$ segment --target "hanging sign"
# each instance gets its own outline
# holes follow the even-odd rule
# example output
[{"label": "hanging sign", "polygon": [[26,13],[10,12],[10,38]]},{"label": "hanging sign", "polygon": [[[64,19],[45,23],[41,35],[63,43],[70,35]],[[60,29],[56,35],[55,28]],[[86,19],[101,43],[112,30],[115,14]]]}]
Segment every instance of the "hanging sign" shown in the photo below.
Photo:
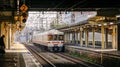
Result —
[{"label": "hanging sign", "polygon": [[24,3],[20,8],[20,9],[22,12],[26,12],[28,9],[28,8]]}]

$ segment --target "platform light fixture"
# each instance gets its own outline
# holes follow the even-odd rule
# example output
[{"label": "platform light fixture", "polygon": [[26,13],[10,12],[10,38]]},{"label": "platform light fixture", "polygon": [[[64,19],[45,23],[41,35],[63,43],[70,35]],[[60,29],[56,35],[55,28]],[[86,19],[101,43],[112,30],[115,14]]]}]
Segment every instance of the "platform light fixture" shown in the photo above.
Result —
[{"label": "platform light fixture", "polygon": [[107,23],[104,23],[104,25],[107,25]]},{"label": "platform light fixture", "polygon": [[114,22],[110,22],[110,25],[114,24],[112,23]]},{"label": "platform light fixture", "polygon": [[120,15],[116,15],[116,17],[120,17]]},{"label": "platform light fixture", "polygon": [[98,24],[98,26],[101,26],[101,24]]}]

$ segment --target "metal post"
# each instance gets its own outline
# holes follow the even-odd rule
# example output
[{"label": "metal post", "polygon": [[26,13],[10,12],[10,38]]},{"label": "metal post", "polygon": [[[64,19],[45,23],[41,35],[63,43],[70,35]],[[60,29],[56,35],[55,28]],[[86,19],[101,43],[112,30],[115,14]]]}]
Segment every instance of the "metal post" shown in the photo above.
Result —
[{"label": "metal post", "polygon": [[10,32],[9,28],[10,29],[8,26],[8,49],[10,49],[10,42],[9,38],[10,40],[10,34],[9,36]]},{"label": "metal post", "polygon": [[78,32],[76,32],[76,43],[78,46]]},{"label": "metal post", "polygon": [[120,51],[120,34],[119,36],[120,32],[120,24],[118,24],[117,27],[117,50]]},{"label": "metal post", "polygon": [[71,33],[69,31],[69,43],[71,43]]},{"label": "metal post", "polygon": [[117,41],[118,37],[118,28],[116,24],[115,26],[115,32],[116,30],[115,37],[115,41],[116,49],[118,49],[117,42],[118,44],[118,39]]},{"label": "metal post", "polygon": [[68,43],[70,43],[70,33],[68,31]]},{"label": "metal post", "polygon": [[75,32],[73,32],[73,44],[76,44],[75,39]]},{"label": "metal post", "polygon": [[6,50],[7,48],[8,50],[8,25],[6,28],[5,39]]},{"label": "metal post", "polygon": [[67,39],[68,40],[67,36],[68,36],[66,31],[66,44],[67,43],[68,43]]},{"label": "metal post", "polygon": [[93,39],[92,43],[94,48],[95,48],[95,28],[92,28],[93,32]]},{"label": "metal post", "polygon": [[64,33],[64,41],[66,44],[66,33]]},{"label": "metal post", "polygon": [[67,31],[67,44],[69,41],[69,37],[68,39],[69,36]]},{"label": "metal post", "polygon": [[102,37],[101,35],[102,43],[102,47],[100,48],[104,49],[105,47],[104,40],[105,42],[105,35],[103,34],[105,34],[104,30],[104,26],[103,23],[101,27]]},{"label": "metal post", "polygon": [[72,32],[70,32],[70,43],[72,43]]},{"label": "metal post", "polygon": [[9,31],[8,36],[8,49],[10,49],[11,43],[11,23],[10,21],[10,26],[8,27]]},{"label": "metal post", "polygon": [[116,41],[115,35],[116,31],[115,33],[115,26],[111,26],[113,27],[112,38],[112,48],[115,49],[116,48],[115,39]]},{"label": "metal post", "polygon": [[85,39],[86,48],[88,45],[88,38],[89,38],[88,34],[88,30],[85,30],[85,36],[86,34]]},{"label": "metal post", "polygon": [[1,35],[1,21],[0,23],[0,37]]},{"label": "metal post", "polygon": [[83,44],[82,35],[82,28],[80,28],[80,46],[84,45]]},{"label": "metal post", "polygon": [[72,44],[75,44],[75,41],[74,43],[75,39],[75,32],[73,30],[72,35]]},{"label": "metal post", "polygon": [[108,48],[108,29],[107,28],[103,29],[105,30],[105,48]]}]

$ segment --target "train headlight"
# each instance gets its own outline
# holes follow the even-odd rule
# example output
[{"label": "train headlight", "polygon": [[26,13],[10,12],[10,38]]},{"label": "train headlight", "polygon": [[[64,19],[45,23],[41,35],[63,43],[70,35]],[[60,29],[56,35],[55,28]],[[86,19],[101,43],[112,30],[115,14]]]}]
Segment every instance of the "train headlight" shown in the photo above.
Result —
[{"label": "train headlight", "polygon": [[63,46],[63,44],[58,44],[59,47]]},{"label": "train headlight", "polygon": [[49,44],[48,46],[55,46],[53,44]]}]

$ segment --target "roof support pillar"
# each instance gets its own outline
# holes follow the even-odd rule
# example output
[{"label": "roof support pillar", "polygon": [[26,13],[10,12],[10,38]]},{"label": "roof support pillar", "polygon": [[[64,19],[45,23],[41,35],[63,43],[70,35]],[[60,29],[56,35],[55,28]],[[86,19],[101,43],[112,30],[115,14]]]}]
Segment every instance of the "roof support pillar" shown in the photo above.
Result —
[{"label": "roof support pillar", "polygon": [[104,44],[105,40],[105,36],[104,33],[105,35],[104,29],[104,25],[102,23],[101,29],[102,37],[101,35],[102,43],[102,47],[100,48],[104,49],[105,47],[105,42]]},{"label": "roof support pillar", "polygon": [[78,45],[78,33],[76,29],[74,30],[75,34],[74,32],[75,39],[74,40],[76,45]]},{"label": "roof support pillar", "polygon": [[8,35],[8,49],[10,49],[11,43],[11,22],[9,25],[8,32],[9,30]]},{"label": "roof support pillar", "polygon": [[112,48],[115,49],[116,49],[116,42],[115,44],[116,40],[116,36],[115,38],[116,33],[115,29],[116,30],[115,26],[111,26],[113,27],[112,36]]},{"label": "roof support pillar", "polygon": [[92,28],[93,33],[92,37],[93,35],[92,39],[93,37],[92,42],[94,49],[95,47],[95,28]]},{"label": "roof support pillar", "polygon": [[68,41],[70,44],[70,32],[68,32]]},{"label": "roof support pillar", "polygon": [[64,34],[64,40],[66,44],[66,31]]},{"label": "roof support pillar", "polygon": [[82,34],[83,36],[82,32],[82,28],[80,28],[80,45],[81,47],[83,45]]},{"label": "roof support pillar", "polygon": [[85,30],[85,43],[87,48],[88,46],[89,42],[88,44],[89,33],[88,30]]}]

